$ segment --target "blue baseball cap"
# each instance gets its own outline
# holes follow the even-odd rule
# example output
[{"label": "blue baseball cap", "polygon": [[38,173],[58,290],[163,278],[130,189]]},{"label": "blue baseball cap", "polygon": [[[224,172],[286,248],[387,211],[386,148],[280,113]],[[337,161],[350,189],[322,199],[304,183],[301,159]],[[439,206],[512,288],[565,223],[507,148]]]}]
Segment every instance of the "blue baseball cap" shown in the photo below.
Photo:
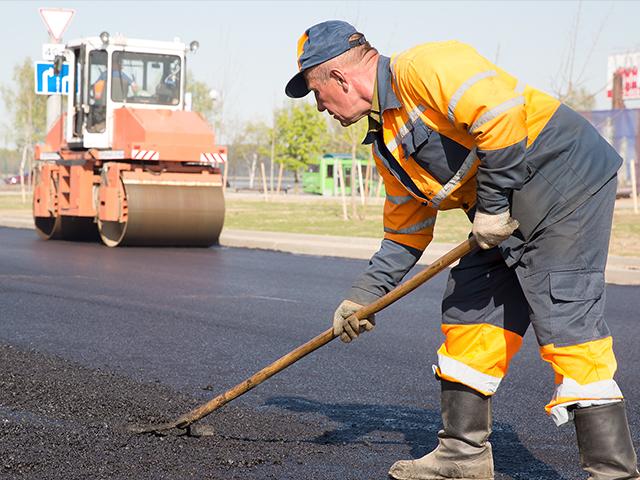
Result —
[{"label": "blue baseball cap", "polygon": [[299,72],[286,84],[285,93],[292,98],[301,98],[310,93],[303,75],[305,70],[334,58],[354,47],[364,44],[366,40],[364,36],[357,40],[349,42],[349,38],[354,34],[358,33],[354,27],[347,22],[336,20],[323,22],[308,28],[298,40],[297,56]]}]

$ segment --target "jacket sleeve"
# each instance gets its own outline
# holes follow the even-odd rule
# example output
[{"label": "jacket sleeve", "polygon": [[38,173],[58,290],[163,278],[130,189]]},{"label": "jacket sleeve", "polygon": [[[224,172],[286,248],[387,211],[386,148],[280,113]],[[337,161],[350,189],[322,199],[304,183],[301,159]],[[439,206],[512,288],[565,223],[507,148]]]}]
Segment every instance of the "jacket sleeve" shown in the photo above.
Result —
[{"label": "jacket sleeve", "polygon": [[383,220],[385,234],[379,250],[372,256],[367,267],[363,273],[354,283],[348,295],[349,299],[361,304],[370,303],[394,288],[404,277],[415,264],[433,237],[433,230],[437,212],[434,208],[426,206],[409,194],[396,178],[389,172],[379,159],[375,158],[378,171],[384,181],[386,193]]},{"label": "jacket sleeve", "polygon": [[346,298],[362,305],[368,305],[391,290],[400,283],[409,270],[413,267],[423,252],[414,248],[399,244],[391,240],[383,239],[379,250],[372,256],[366,269],[353,284]]},{"label": "jacket sleeve", "polygon": [[473,138],[480,163],[477,175],[477,208],[481,211],[494,214],[508,210],[511,191],[521,189],[527,172],[524,160],[527,140],[526,115],[523,96],[516,91],[518,81],[477,53],[473,48],[458,42],[444,42],[422,46],[400,55],[394,67],[398,87],[417,104],[433,110],[435,114],[446,118],[457,130],[466,132]]}]

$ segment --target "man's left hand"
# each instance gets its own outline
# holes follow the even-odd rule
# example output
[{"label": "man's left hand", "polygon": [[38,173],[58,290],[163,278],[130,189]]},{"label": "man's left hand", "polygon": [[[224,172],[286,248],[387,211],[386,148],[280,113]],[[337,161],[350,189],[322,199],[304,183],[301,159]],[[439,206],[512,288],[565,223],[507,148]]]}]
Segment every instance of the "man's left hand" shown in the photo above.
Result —
[{"label": "man's left hand", "polygon": [[477,211],[475,215],[472,231],[479,245],[483,249],[489,249],[499,244],[506,239],[517,229],[519,225],[518,221],[511,217],[509,211],[507,211],[497,214],[489,214]]}]

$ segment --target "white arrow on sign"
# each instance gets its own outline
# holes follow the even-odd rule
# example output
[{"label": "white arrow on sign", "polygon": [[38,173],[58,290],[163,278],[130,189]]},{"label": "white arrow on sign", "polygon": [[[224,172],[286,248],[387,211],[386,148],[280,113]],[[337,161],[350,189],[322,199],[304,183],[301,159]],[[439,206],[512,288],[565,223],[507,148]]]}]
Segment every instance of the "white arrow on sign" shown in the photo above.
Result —
[{"label": "white arrow on sign", "polygon": [[75,10],[62,8],[40,8],[39,11],[52,39],[59,41],[67,28],[71,20],[75,13]]}]

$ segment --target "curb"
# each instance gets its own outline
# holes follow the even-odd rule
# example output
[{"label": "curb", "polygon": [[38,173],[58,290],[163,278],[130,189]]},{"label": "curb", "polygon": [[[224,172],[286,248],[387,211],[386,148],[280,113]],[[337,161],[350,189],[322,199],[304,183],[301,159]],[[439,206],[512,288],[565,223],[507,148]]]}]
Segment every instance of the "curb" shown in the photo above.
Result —
[{"label": "curb", "polygon": [[[264,249],[299,254],[368,260],[380,247],[381,238],[332,236],[291,233],[224,229],[220,239],[221,245],[231,247]],[[429,264],[456,246],[455,244],[443,243],[432,243],[417,264],[425,265]]]},{"label": "curb", "polygon": [[33,218],[30,214],[26,215],[19,213],[8,211],[0,211],[0,226],[15,228],[35,229]]},{"label": "curb", "polygon": [[[223,245],[231,247],[264,249],[291,253],[368,260],[379,248],[381,239],[361,237],[350,237],[328,236],[288,233],[235,230],[224,229],[219,242]],[[605,281],[612,284],[625,285],[640,285],[640,258],[616,256],[609,256],[605,274]],[[428,265],[455,247],[454,243],[431,243],[419,261],[417,265]]]},{"label": "curb", "polygon": [[[327,256],[367,260],[379,249],[381,238],[329,236],[292,233],[223,229],[220,239],[220,245],[228,247],[260,249],[306,255]],[[612,284],[625,285],[640,285],[640,258],[616,256],[610,255],[605,272],[605,281]],[[15,228],[34,229],[33,219],[29,213],[10,211],[0,211],[0,226]],[[426,265],[432,262],[456,246],[451,243],[431,243],[419,261],[418,265]]]}]

